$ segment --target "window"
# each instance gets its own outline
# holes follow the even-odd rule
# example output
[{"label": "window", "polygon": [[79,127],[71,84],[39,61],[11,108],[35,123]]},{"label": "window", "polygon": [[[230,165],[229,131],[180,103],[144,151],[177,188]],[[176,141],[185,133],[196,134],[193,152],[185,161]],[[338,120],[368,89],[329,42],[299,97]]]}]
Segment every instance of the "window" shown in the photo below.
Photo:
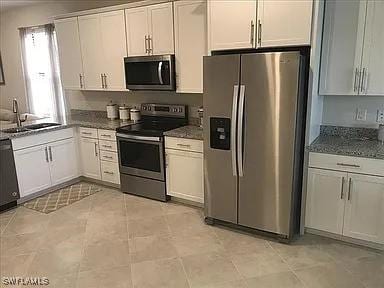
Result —
[{"label": "window", "polygon": [[65,114],[65,103],[60,78],[56,37],[55,31],[53,25],[45,25],[37,27],[20,29],[23,54],[23,63],[27,92],[27,97],[30,113],[43,117],[58,117]]}]

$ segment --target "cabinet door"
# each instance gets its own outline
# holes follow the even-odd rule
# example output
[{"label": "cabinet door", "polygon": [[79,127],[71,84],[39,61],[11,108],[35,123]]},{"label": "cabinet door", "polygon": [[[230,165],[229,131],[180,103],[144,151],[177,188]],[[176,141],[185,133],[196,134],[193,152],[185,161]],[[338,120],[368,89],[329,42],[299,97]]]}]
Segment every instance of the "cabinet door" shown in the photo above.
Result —
[{"label": "cabinet door", "polygon": [[353,174],[349,174],[349,182],[347,202],[345,211],[343,235],[355,238],[378,243],[384,243],[384,177],[379,177]]},{"label": "cabinet door", "polygon": [[384,94],[384,41],[384,1],[378,0],[376,1],[368,1],[366,26],[364,44],[363,61],[362,66],[364,70],[362,76],[362,85],[360,90],[362,94],[365,94],[371,96],[383,96]]},{"label": "cabinet door", "polygon": [[319,169],[309,168],[308,174],[307,189],[306,212],[306,227],[312,228],[337,234],[342,234],[345,203],[345,196],[347,173]]},{"label": "cabinet door", "polygon": [[74,179],[78,176],[78,171],[75,142],[74,138],[64,140],[55,142],[48,144],[49,153],[50,161],[50,169],[52,185],[57,185],[68,181]]},{"label": "cabinet door", "polygon": [[100,18],[99,14],[90,15],[84,16],[79,17],[79,26],[81,47],[83,63],[84,77],[85,88],[93,90],[103,90],[102,78],[102,74],[104,69],[104,59],[101,34],[100,22]]},{"label": "cabinet door", "polygon": [[89,138],[81,137],[80,140],[80,148],[82,168],[83,176],[96,179],[101,179],[100,164],[99,155],[98,140]]},{"label": "cabinet door", "polygon": [[258,0],[258,8],[259,30],[259,40],[258,47],[284,46],[301,45],[310,45],[311,38],[312,16],[312,8],[313,0],[303,0],[299,1],[295,0],[276,1],[264,0]]},{"label": "cabinet door", "polygon": [[240,1],[236,0],[209,0],[208,4],[208,8],[209,50],[216,50],[235,49],[244,48],[251,48],[255,47],[256,4],[256,0],[244,0]]},{"label": "cabinet door", "polygon": [[60,69],[62,85],[64,89],[79,89],[83,88],[83,72],[81,52],[80,43],[78,23],[77,17],[72,17],[74,18],[69,18],[55,21],[55,31],[56,29],[58,47],[59,55]]},{"label": "cabinet door", "polygon": [[206,27],[206,2],[204,1],[184,0],[186,1],[179,1],[174,3],[175,34],[175,50],[177,81],[177,92],[184,93],[203,93],[203,56],[207,54]]},{"label": "cabinet door", "polygon": [[362,51],[363,47],[365,23],[366,1],[326,1],[325,7],[324,26],[322,47],[319,93],[322,95],[358,95],[359,89]]},{"label": "cabinet door", "polygon": [[145,38],[149,36],[148,27],[148,22],[147,7],[140,7],[138,8],[134,8],[125,10],[126,20],[127,42],[127,48],[128,56],[143,56],[148,54],[147,52],[148,44]]},{"label": "cabinet door", "polygon": [[178,150],[166,149],[166,156],[167,190],[167,194],[173,196],[201,203],[205,202],[204,201],[203,174],[203,153],[187,152]]},{"label": "cabinet door", "polygon": [[151,54],[155,55],[170,54],[174,54],[174,43],[173,12],[173,8],[172,3],[165,3],[156,5],[148,6],[148,15],[150,38],[150,46]]},{"label": "cabinet door", "polygon": [[16,151],[14,153],[15,162],[20,193],[20,197],[24,197],[29,195],[51,187],[51,183],[49,163],[48,149],[45,145],[41,145],[33,147]]},{"label": "cabinet door", "polygon": [[101,27],[102,43],[103,47],[105,64],[104,69],[106,90],[124,90],[126,85],[125,84],[124,59],[127,55],[126,48],[125,23],[124,10],[116,11],[100,14]]}]

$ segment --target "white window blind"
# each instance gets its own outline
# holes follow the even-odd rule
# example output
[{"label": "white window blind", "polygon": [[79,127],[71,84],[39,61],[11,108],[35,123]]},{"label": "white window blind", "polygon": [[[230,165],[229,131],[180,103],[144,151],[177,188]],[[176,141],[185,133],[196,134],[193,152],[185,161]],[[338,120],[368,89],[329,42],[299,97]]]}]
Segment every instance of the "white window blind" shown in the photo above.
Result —
[{"label": "white window blind", "polygon": [[56,118],[65,115],[65,101],[61,84],[58,60],[58,55],[56,37],[54,26],[49,24],[41,26],[29,28],[24,28],[20,29],[23,54],[23,64],[27,91],[27,95],[30,113],[43,117],[51,117]]}]

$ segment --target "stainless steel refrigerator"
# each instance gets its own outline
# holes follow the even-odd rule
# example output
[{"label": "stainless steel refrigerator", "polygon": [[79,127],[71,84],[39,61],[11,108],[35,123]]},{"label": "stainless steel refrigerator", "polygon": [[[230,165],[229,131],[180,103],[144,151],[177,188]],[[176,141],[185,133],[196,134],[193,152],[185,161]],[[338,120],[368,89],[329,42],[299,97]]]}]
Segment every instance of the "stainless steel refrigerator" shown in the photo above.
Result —
[{"label": "stainless steel refrigerator", "polygon": [[301,184],[304,148],[305,112],[305,96],[307,72],[305,58],[300,51],[253,53],[204,57],[204,93],[203,97],[204,113],[205,216],[208,223],[218,220],[271,233],[285,239],[291,239],[299,228]]}]

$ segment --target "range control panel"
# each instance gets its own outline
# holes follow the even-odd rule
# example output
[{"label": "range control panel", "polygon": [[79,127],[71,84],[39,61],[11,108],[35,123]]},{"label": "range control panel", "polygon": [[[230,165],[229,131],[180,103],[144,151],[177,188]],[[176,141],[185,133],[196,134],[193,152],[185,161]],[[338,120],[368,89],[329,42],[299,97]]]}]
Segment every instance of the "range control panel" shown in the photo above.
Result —
[{"label": "range control panel", "polygon": [[143,115],[154,116],[159,116],[174,117],[183,118],[187,117],[187,106],[185,105],[181,105],[161,104],[142,104],[141,107],[141,112]]}]

